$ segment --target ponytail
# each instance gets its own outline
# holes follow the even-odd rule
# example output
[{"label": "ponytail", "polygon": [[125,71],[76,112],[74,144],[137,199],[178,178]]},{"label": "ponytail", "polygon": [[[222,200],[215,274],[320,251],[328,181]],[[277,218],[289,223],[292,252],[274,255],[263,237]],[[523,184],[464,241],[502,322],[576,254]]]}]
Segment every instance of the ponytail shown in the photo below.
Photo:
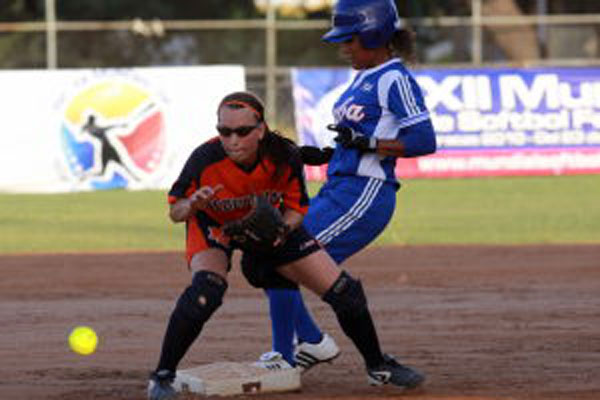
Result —
[{"label": "ponytail", "polygon": [[416,61],[416,36],[413,30],[409,28],[404,28],[395,32],[390,42],[390,47],[394,54],[394,55],[400,57],[404,61],[409,64],[414,64]]},{"label": "ponytail", "polygon": [[295,144],[292,140],[285,137],[277,131],[273,131],[267,129],[264,136],[259,145],[259,158],[263,159],[267,158],[271,160],[275,167],[275,171],[272,177],[272,181],[276,182],[283,177],[285,171],[292,161],[294,157],[298,157],[297,150],[295,153]]}]

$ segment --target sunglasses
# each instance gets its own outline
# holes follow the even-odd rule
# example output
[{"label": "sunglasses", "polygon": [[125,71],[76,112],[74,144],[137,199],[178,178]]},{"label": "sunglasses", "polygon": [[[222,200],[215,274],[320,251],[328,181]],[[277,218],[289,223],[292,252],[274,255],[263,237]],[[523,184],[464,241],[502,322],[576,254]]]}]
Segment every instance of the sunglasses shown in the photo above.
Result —
[{"label": "sunglasses", "polygon": [[241,126],[234,128],[227,127],[221,126],[217,126],[216,128],[220,135],[224,137],[229,137],[235,133],[239,137],[244,137],[248,135],[256,128],[260,125],[261,121],[258,121],[255,125],[251,126]]}]

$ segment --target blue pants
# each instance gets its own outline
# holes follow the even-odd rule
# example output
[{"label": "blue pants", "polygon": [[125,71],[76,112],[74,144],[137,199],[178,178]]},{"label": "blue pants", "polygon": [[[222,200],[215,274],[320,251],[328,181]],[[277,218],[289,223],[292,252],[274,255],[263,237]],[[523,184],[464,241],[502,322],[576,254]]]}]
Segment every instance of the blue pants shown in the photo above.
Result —
[{"label": "blue pants", "polygon": [[339,264],[374,241],[385,228],[393,216],[396,202],[396,187],[392,184],[372,178],[349,176],[347,177],[331,177],[329,181],[323,185],[317,196],[311,199],[309,210],[304,219],[304,226],[325,248],[331,257]]}]

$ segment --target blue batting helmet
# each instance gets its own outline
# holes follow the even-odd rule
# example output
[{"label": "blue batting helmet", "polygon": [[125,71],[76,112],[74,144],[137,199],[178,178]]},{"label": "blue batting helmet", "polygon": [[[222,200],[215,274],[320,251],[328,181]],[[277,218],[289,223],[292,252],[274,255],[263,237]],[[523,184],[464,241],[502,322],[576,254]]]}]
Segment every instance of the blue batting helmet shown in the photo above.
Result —
[{"label": "blue batting helmet", "polygon": [[338,0],[333,9],[332,22],[332,29],[322,37],[323,41],[337,43],[342,42],[352,39],[353,35],[357,34],[363,47],[371,49],[380,47],[386,45],[390,40],[396,31],[400,29],[401,24],[394,1],[392,0]]}]

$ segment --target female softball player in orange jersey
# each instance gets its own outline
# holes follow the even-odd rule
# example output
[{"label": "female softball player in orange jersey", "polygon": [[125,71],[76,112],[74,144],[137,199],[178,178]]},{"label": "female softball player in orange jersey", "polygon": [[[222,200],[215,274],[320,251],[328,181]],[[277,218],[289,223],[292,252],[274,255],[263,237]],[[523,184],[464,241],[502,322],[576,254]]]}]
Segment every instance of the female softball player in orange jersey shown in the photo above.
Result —
[{"label": "female softball player in orange jersey", "polygon": [[187,259],[192,276],[191,283],[181,294],[170,317],[164,338],[157,368],[151,373],[147,397],[152,400],[168,399],[176,395],[172,385],[177,366],[208,320],[221,304],[227,287],[227,276],[231,262],[231,253],[237,245],[220,230],[224,223],[237,220],[249,212],[251,204],[250,198],[255,194],[266,194],[275,205],[282,204],[283,219],[289,227],[284,241],[269,253],[272,266],[283,276],[308,288],[331,305],[343,330],[354,343],[363,357],[370,376],[379,376],[399,386],[416,386],[424,379],[421,374],[397,363],[394,359],[382,353],[361,283],[337,267],[335,263],[301,225],[303,214],[307,212],[308,201],[299,153],[290,141],[270,130],[264,120],[264,108],[257,96],[244,92],[236,92],[225,97],[218,108],[218,125],[219,137],[202,144],[191,155],[169,193],[170,217],[174,222],[185,222],[187,229]]}]

